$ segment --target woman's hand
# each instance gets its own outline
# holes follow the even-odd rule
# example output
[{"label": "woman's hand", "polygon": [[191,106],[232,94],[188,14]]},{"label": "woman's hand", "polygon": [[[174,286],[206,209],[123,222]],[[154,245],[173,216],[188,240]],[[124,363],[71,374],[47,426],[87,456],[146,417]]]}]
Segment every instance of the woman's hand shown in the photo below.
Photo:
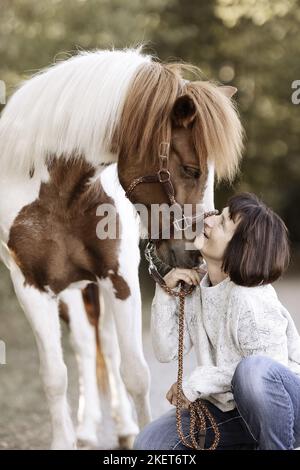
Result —
[{"label": "woman's hand", "polygon": [[183,281],[190,285],[199,285],[201,279],[202,279],[203,275],[206,271],[201,272],[200,268],[187,269],[181,268],[173,268],[170,272],[165,275],[163,279],[168,287],[172,288],[176,287],[179,282]]},{"label": "woman's hand", "polygon": [[[166,396],[167,400],[173,405],[176,406],[177,402],[177,382],[175,382],[171,387],[167,393]],[[188,409],[191,403],[184,395],[182,392],[182,398],[181,402],[182,404],[182,408],[187,409]]]}]

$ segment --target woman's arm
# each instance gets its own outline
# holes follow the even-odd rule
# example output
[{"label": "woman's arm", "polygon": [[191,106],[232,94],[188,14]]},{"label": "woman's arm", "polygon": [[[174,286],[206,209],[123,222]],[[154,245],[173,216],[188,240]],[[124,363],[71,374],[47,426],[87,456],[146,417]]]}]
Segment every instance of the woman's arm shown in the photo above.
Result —
[{"label": "woman's arm", "polygon": [[[168,294],[157,284],[151,310],[151,331],[152,343],[155,355],[160,362],[169,362],[177,359],[178,353],[178,317],[179,299]],[[192,341],[190,333],[195,315],[195,305],[199,305],[200,310],[200,296],[199,287],[196,287],[192,294],[188,295],[185,300],[185,318],[184,341],[184,355],[192,348]],[[199,274],[193,272],[189,274],[187,269],[181,270],[177,268],[173,271],[172,276],[167,275],[165,278],[167,285],[177,291],[179,290],[179,287],[174,287],[178,282],[178,280],[185,280],[190,283],[194,282],[196,285]]]}]

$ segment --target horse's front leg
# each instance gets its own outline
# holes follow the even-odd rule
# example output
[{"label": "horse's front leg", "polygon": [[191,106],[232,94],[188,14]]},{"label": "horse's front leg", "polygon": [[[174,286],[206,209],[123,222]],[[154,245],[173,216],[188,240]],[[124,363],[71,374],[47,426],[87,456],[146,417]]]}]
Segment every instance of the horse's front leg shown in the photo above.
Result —
[{"label": "horse's front leg", "polygon": [[[128,276],[129,281],[128,284],[130,294],[124,298],[124,291],[119,295],[116,283],[112,284],[111,280],[107,278],[99,281],[101,290],[105,296],[105,304],[110,306],[113,313],[121,357],[120,373],[125,385],[127,391],[131,396],[135,405],[138,419],[138,423],[141,429],[149,422],[151,418],[149,397],[150,379],[150,375],[149,368],[144,357],[142,342],[141,311],[141,301],[138,277]],[[120,282],[124,285],[124,279]]]},{"label": "horse's front leg", "polygon": [[[77,439],[80,441],[93,447],[97,447],[99,443],[99,427],[102,418],[96,371],[97,350],[96,349],[96,329],[98,325],[93,326],[88,319],[88,314],[85,307],[81,290],[77,289],[66,289],[60,296],[61,300],[66,304],[69,321],[71,340],[77,359],[79,374],[79,399],[78,418]],[[95,309],[98,305],[91,305]]]},{"label": "horse's front leg", "polygon": [[25,279],[18,266],[11,260],[11,276],[18,299],[32,328],[36,341],[38,349],[40,361],[40,371],[51,414],[53,436],[51,449],[74,449],[76,446],[76,440],[72,422],[67,401],[67,370],[63,359],[61,343],[59,317],[58,312],[57,299],[46,293],[42,293],[35,288],[24,284]]},{"label": "horse's front leg", "polygon": [[107,366],[109,373],[109,377],[111,400],[112,414],[116,424],[116,430],[120,448],[124,449],[128,449],[132,448],[134,440],[138,432],[138,428],[133,418],[133,409],[130,401],[120,373],[120,367],[121,361],[120,352],[114,317],[108,298],[105,303],[106,295],[100,295],[101,313],[100,329],[101,343]]}]

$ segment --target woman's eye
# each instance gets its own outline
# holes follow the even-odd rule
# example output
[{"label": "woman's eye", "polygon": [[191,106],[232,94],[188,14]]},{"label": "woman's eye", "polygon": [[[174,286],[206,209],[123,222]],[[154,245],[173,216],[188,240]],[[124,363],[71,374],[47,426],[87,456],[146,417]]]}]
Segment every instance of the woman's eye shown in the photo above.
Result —
[{"label": "woman's eye", "polygon": [[188,166],[184,166],[182,167],[184,175],[184,176],[188,178],[193,178],[198,179],[200,176],[200,170],[197,168],[192,167]]}]

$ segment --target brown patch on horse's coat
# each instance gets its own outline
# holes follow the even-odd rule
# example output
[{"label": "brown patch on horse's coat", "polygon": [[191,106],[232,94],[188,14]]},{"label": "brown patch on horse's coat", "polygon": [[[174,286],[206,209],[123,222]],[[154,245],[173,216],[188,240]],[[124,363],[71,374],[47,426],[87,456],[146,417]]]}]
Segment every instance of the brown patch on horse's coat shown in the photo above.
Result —
[{"label": "brown patch on horse's coat", "polygon": [[[99,205],[104,203],[114,205],[113,199],[108,196],[103,189],[99,178],[91,183],[90,179],[95,173],[95,168],[88,163],[83,158],[66,161],[62,158],[53,158],[48,162],[49,181],[41,184],[38,198],[32,203],[22,208],[11,227],[8,245],[14,257],[25,277],[27,283],[44,292],[49,288],[56,294],[68,287],[71,283],[86,280],[96,282],[97,278],[107,278],[112,271],[116,277],[115,287],[118,298],[123,299],[127,298],[130,293],[127,285],[127,290],[123,287],[127,282],[118,280],[118,255],[120,239],[99,240],[96,234],[96,227],[102,217],[96,215],[96,210]],[[116,212],[117,233],[120,234],[120,220]]]},{"label": "brown patch on horse's coat", "polygon": [[113,286],[115,290],[115,294],[116,298],[122,299],[126,299],[130,294],[130,290],[128,285],[122,276],[121,276],[115,272],[113,273],[109,273],[109,278],[111,279]]},{"label": "brown patch on horse's coat", "polygon": [[99,296],[99,289],[97,285],[90,283],[86,288],[82,290],[82,295],[85,308],[88,319],[90,323],[95,329],[96,349],[96,373],[99,387],[105,392],[108,388],[108,374],[105,359],[102,351],[99,331],[100,313],[101,315]]},{"label": "brown patch on horse's coat", "polygon": [[65,302],[60,299],[58,305],[59,315],[62,320],[69,326],[70,322],[69,312],[68,310],[68,306]]},{"label": "brown patch on horse's coat", "polygon": [[90,283],[86,288],[82,289],[82,296],[87,316],[89,323],[94,327],[98,326],[100,314],[99,290],[96,284]]}]

